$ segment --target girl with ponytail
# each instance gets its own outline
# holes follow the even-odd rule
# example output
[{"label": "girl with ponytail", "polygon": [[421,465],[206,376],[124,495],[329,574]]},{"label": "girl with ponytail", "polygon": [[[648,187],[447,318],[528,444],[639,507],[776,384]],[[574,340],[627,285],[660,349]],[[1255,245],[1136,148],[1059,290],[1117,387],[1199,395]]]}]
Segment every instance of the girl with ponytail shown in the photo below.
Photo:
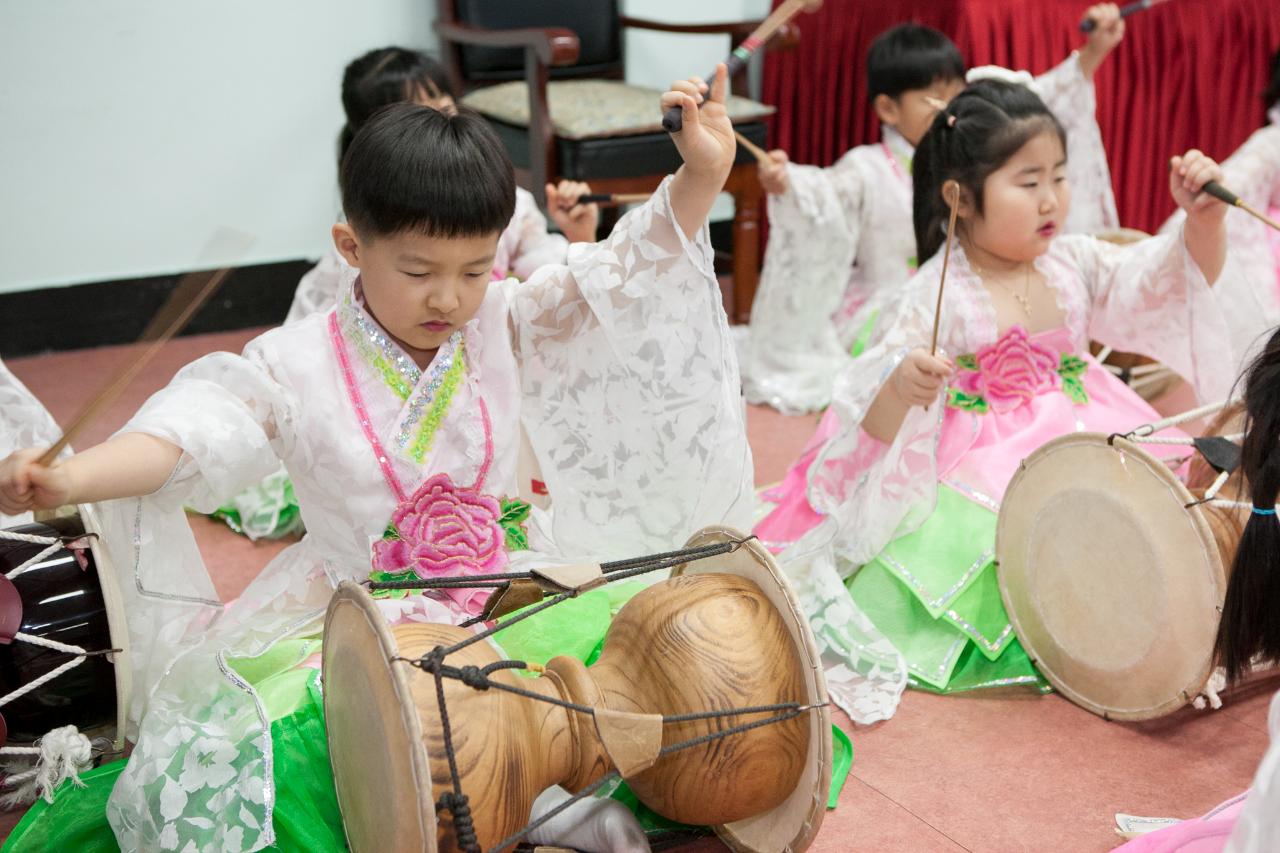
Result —
[{"label": "girl with ponytail", "polygon": [[[1254,662],[1273,665],[1280,659],[1280,524],[1274,511],[1280,482],[1280,330],[1274,330],[1245,373],[1243,411],[1245,433],[1241,462],[1232,479],[1245,484],[1245,499],[1253,501],[1231,568],[1215,652],[1219,664],[1226,670],[1229,685],[1247,675]],[[1118,848],[1116,853],[1208,853],[1225,850],[1234,853],[1272,853],[1280,836],[1280,692],[1272,700],[1267,722],[1272,742],[1258,768],[1252,788],[1225,801],[1201,816],[1141,836]],[[1233,406],[1215,426],[1237,423],[1239,412]]]},{"label": "girl with ponytail", "polygon": [[[1198,190],[1221,172],[1214,162],[1195,150],[1172,160],[1169,191],[1189,215],[1181,232],[1123,247],[1060,232],[1070,204],[1064,130],[1035,94],[1016,84],[983,80],[955,98],[924,135],[914,161],[914,227],[922,267],[886,317],[883,337],[838,377],[833,405],[781,488],[765,496],[778,504],[755,531],[775,548],[809,608],[816,635],[844,665],[827,675],[834,696],[861,721],[890,715],[904,681],[941,693],[989,686],[1044,685],[1015,638],[1000,598],[993,561],[996,520],[1002,496],[1020,461],[1046,441],[1077,429],[1113,433],[1158,419],[1156,412],[1094,361],[1087,346],[1091,339],[1158,359],[1192,382],[1202,400],[1221,399],[1229,390],[1232,357],[1224,319],[1209,288],[1226,263],[1225,206]],[[936,353],[930,347],[950,204],[957,204],[958,218],[940,317]]]},{"label": "girl with ponytail", "polygon": [[1249,368],[1244,381],[1245,434],[1242,451],[1240,475],[1252,504],[1231,569],[1215,651],[1230,684],[1247,676],[1254,658],[1266,663],[1280,662],[1280,521],[1276,514],[1277,497],[1280,493],[1280,330],[1274,333]]}]

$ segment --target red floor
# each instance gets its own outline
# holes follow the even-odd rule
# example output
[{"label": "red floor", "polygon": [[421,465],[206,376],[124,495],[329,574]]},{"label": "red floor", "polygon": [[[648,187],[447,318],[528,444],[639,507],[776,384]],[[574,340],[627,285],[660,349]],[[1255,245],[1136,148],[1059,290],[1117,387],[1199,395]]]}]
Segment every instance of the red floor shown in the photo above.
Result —
[{"label": "red floor", "polygon": [[[1016,694],[946,697],[909,692],[893,720],[870,727],[854,727],[840,714],[837,721],[852,736],[855,752],[854,769],[836,810],[829,812],[812,850],[818,853],[857,851],[1105,851],[1119,843],[1112,829],[1115,812],[1191,818],[1248,786],[1267,743],[1266,709],[1280,679],[1270,676],[1226,696],[1224,708],[1216,712],[1185,711],[1148,724],[1111,724],[1057,697]],[[64,424],[126,356],[128,348],[115,347],[14,360],[7,363]],[[76,444],[84,448],[109,436],[151,392],[164,384],[183,363],[217,349],[237,350],[253,333],[243,332],[186,338],[170,343],[119,402]],[[207,520],[193,519],[199,542],[223,595],[236,596],[283,544],[254,545]],[[792,418],[753,406],[748,421],[760,485],[777,481],[808,438],[817,417]],[[700,851],[725,850],[719,842],[706,841],[685,849]],[[17,817],[10,815],[0,825],[5,833]]]}]

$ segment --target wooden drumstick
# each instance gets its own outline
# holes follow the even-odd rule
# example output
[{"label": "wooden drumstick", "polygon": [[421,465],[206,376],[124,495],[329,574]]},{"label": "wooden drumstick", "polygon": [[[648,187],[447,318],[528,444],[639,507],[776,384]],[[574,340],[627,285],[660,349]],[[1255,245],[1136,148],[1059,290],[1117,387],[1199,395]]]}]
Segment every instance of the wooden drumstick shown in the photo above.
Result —
[{"label": "wooden drumstick", "polygon": [[574,206],[589,204],[598,204],[604,206],[614,206],[618,205],[645,202],[651,197],[651,193],[594,193],[581,195]]},{"label": "wooden drumstick", "polygon": [[[1161,3],[1168,2],[1168,0],[1138,0],[1138,2],[1134,2],[1120,8],[1119,12],[1122,19],[1126,18],[1138,12],[1143,11]],[[1087,18],[1080,22],[1079,29],[1085,33],[1089,33],[1096,29],[1097,23],[1093,18]]]},{"label": "wooden drumstick", "polygon": [[[229,267],[215,270],[189,273],[183,277],[144,331],[138,342],[152,342],[132,363],[107,383],[103,388],[76,416],[60,437],[38,460],[39,465],[48,466],[56,459],[57,455],[106,409],[115,401],[128,385],[158,353],[163,345],[183,329],[220,286],[234,268]],[[232,252],[242,254],[250,242],[245,236],[228,231],[218,235],[215,240],[225,242],[230,238],[240,244]]]},{"label": "wooden drumstick", "polygon": [[936,355],[940,324],[940,320],[946,277],[957,218],[959,198],[959,185],[954,181],[947,181],[947,187],[953,191],[948,193],[950,210],[943,264],[940,279],[932,335],[930,354]]},{"label": "wooden drumstick", "polygon": [[[755,52],[802,10],[810,6],[816,9],[819,4],[812,0],[785,0],[745,39],[736,47],[725,61],[727,69],[727,77],[731,78],[745,66]],[[672,133],[680,131],[682,127],[682,107],[676,106],[669,109],[664,115],[662,123],[665,130]],[[714,72],[706,78],[708,82],[715,78]]]},{"label": "wooden drumstick", "polygon": [[735,130],[734,134],[738,142],[750,153],[755,157],[760,164],[765,166],[772,165],[772,160],[766,151],[754,143],[739,132]]},{"label": "wooden drumstick", "polygon": [[1244,201],[1237,195],[1215,181],[1210,181],[1202,187],[1202,191],[1211,195],[1229,205],[1240,209],[1260,220],[1272,228],[1280,232],[1280,224]]}]

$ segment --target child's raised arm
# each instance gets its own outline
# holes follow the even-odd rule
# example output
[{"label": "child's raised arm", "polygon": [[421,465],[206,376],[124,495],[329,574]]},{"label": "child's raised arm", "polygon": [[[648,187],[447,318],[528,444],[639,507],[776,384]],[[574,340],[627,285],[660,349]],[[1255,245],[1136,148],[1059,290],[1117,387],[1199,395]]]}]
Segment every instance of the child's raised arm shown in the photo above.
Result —
[{"label": "child's raised arm", "polygon": [[1222,181],[1223,174],[1219,164],[1201,152],[1194,149],[1170,161],[1170,191],[1175,201],[1187,214],[1183,235],[1187,250],[1211,286],[1218,279],[1226,260],[1227,240],[1225,221],[1228,206],[1201,190],[1208,181]]},{"label": "child's raised arm", "polygon": [[182,456],[182,449],[162,439],[143,433],[125,433],[68,459],[57,460],[48,467],[38,464],[44,448],[33,448],[16,451],[0,462],[0,512],[13,515],[26,511],[151,494],[164,486]]},{"label": "child's raised arm", "polygon": [[677,106],[682,108],[683,128],[672,136],[684,162],[676,174],[670,189],[670,199],[677,222],[686,235],[692,240],[702,227],[717,196],[721,192],[733,163],[736,152],[736,143],[726,109],[727,69],[721,62],[716,68],[715,78],[707,102],[700,111],[698,106],[708,86],[698,77],[676,82],[661,98],[661,111]]},{"label": "child's raised arm", "polygon": [[1086,45],[1080,51],[1078,60],[1081,72],[1085,78],[1092,80],[1094,73],[1109,54],[1123,39],[1125,32],[1125,23],[1116,4],[1112,3],[1104,3],[1092,6],[1087,10],[1084,17],[1094,22],[1094,28],[1090,31]]}]

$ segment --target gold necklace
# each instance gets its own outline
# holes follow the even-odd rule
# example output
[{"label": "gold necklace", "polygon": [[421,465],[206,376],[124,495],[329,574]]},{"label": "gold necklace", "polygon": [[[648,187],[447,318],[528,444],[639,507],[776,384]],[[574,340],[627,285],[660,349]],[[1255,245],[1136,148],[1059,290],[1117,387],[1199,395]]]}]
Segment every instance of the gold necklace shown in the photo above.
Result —
[{"label": "gold necklace", "polygon": [[[1025,267],[1024,292],[1019,294],[1011,285],[997,279],[991,279],[992,283],[997,284],[1014,298],[1019,304],[1028,318],[1032,316],[1032,306],[1029,298],[1031,271],[1032,266],[1029,262]],[[971,268],[986,280],[989,272],[970,263]]]}]

